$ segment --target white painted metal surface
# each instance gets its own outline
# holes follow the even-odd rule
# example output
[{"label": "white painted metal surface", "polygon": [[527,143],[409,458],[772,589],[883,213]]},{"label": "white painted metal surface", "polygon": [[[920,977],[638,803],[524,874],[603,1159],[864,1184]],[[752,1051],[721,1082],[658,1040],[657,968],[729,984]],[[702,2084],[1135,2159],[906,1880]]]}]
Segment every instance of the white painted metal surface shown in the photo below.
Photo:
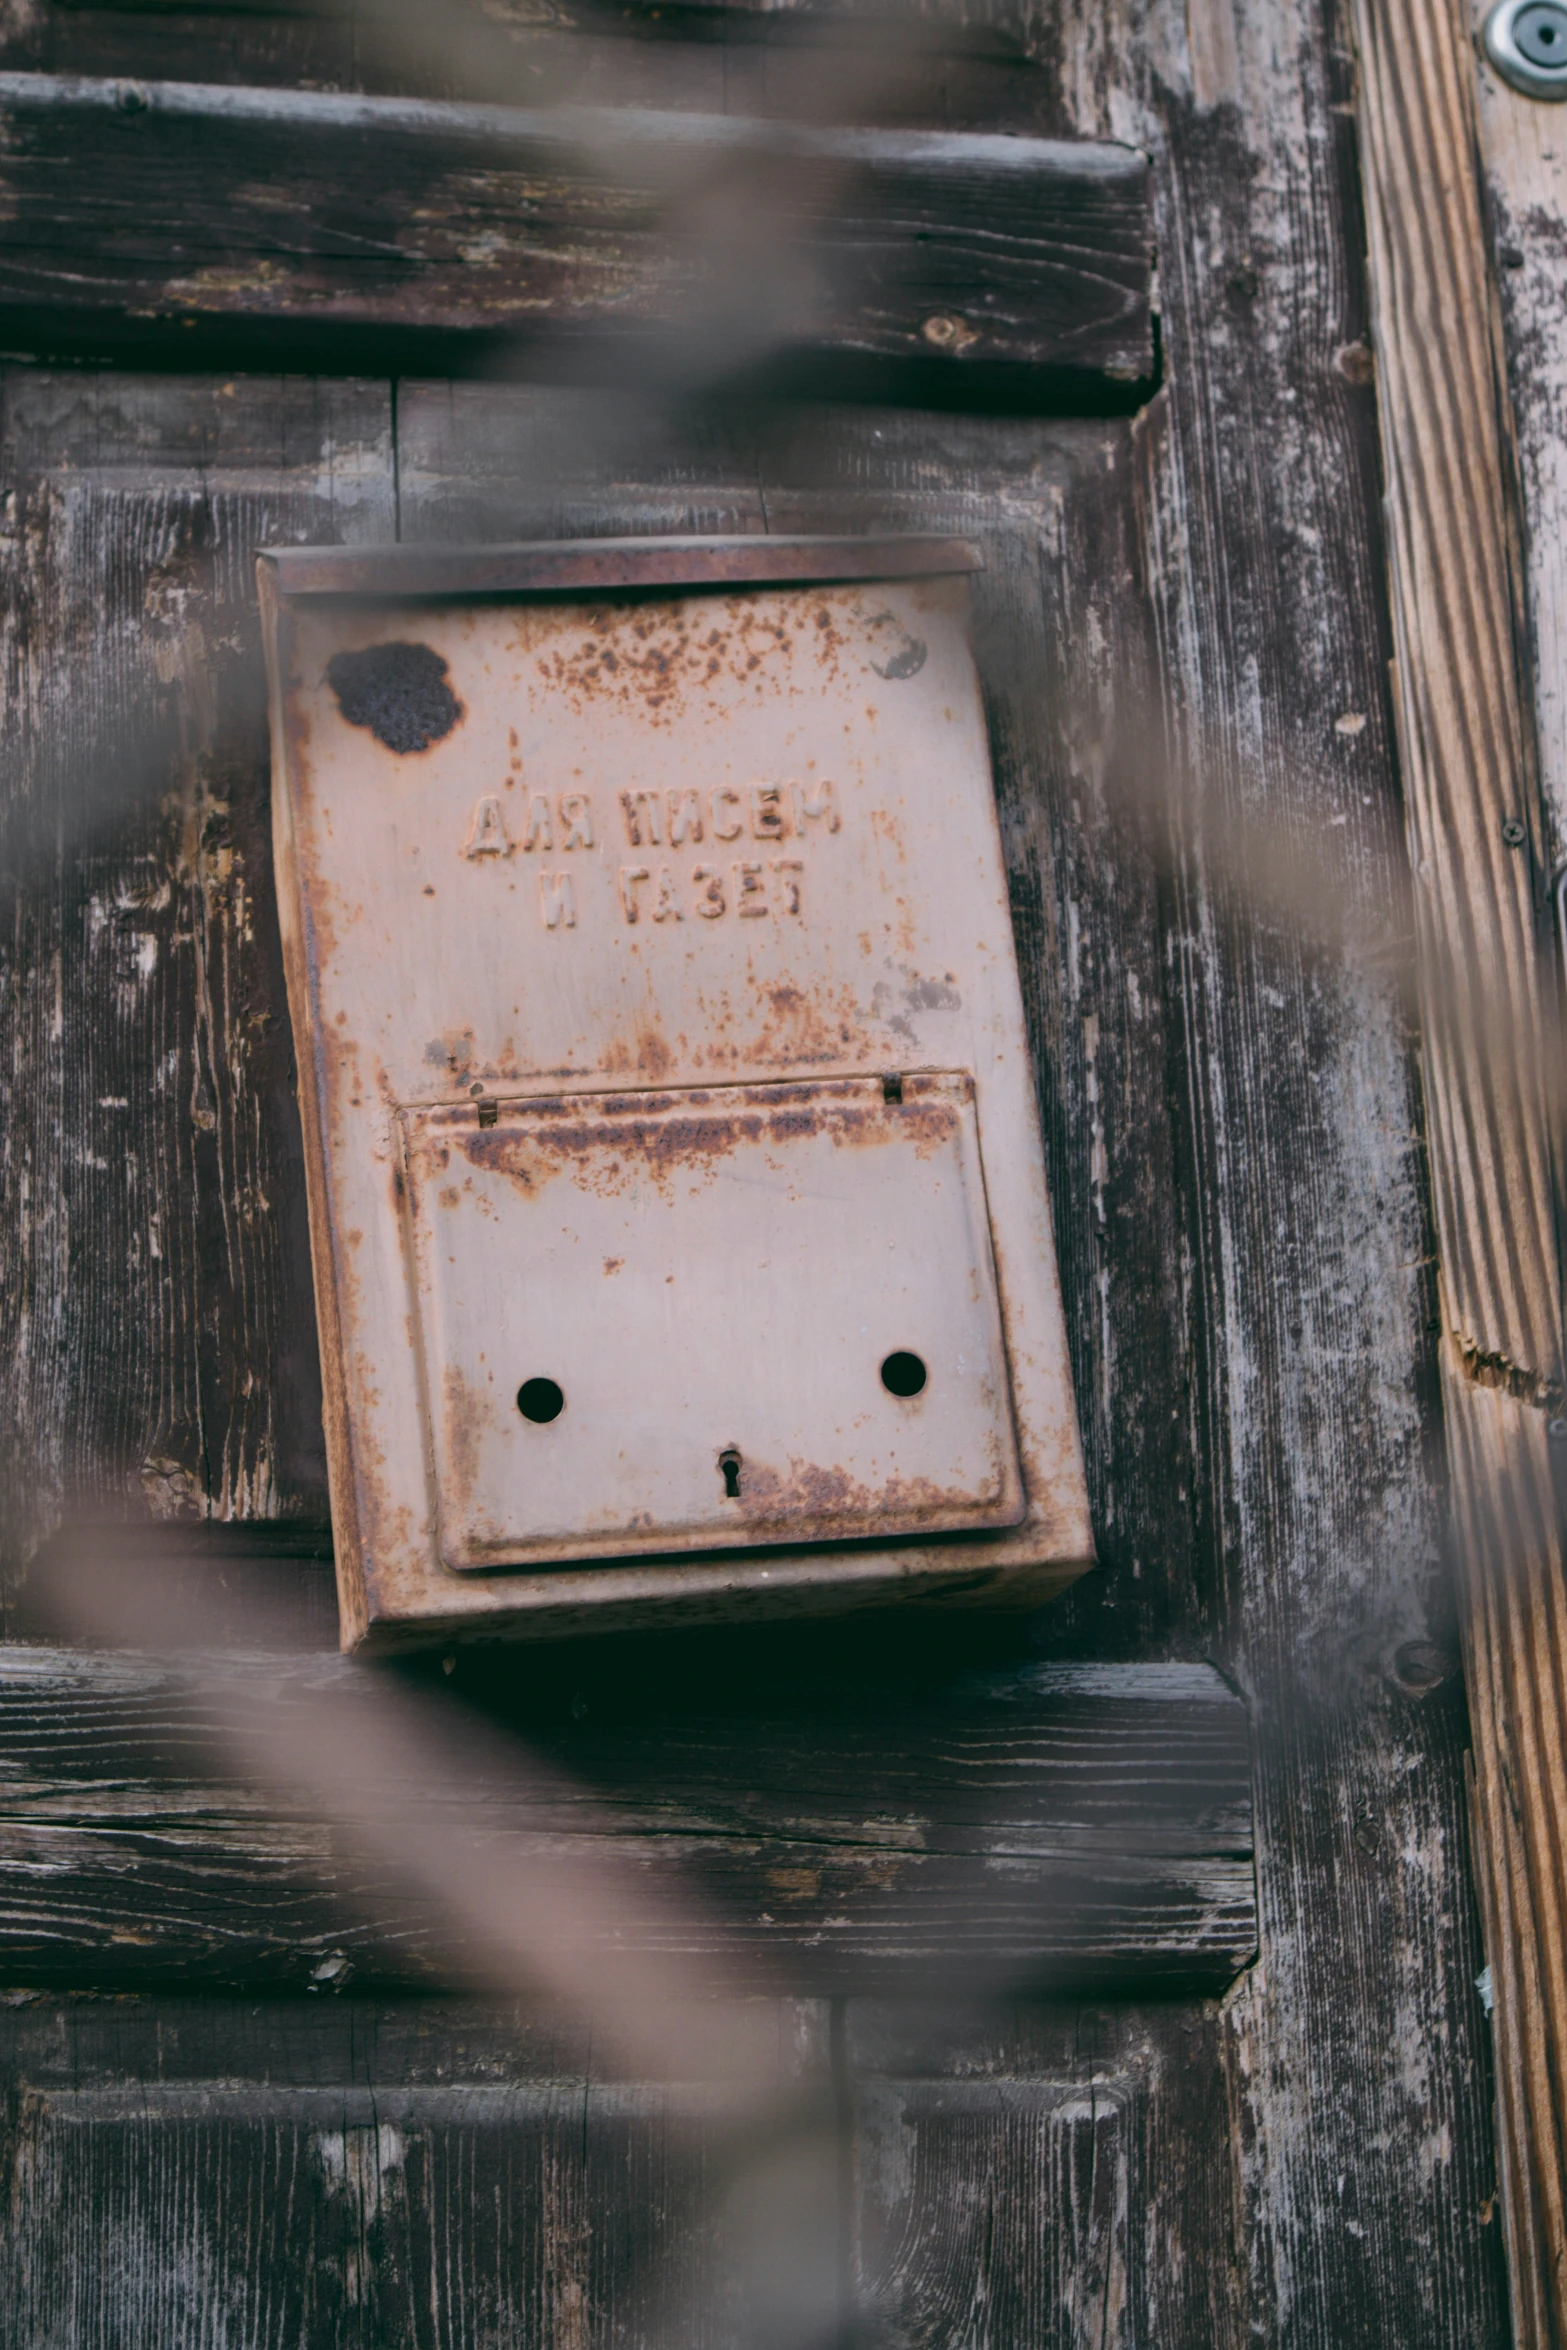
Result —
[{"label": "white painted metal surface", "polygon": [[[493,1129],[478,1129],[471,1108],[405,1114],[421,1341],[432,1423],[442,1558],[452,1568],[771,1539],[819,1540],[1015,1523],[1024,1509],[969,1081],[912,1077],[890,1103],[879,1080],[599,1096],[545,1106],[505,1104]],[[529,1417],[527,1382],[544,1391]]]}]

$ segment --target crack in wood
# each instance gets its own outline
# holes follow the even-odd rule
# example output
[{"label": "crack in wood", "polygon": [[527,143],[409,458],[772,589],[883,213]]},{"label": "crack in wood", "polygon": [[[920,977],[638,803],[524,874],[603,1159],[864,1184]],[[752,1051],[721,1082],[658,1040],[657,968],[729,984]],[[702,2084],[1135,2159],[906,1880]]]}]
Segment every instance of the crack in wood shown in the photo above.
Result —
[{"label": "crack in wood", "polygon": [[1499,1351],[1483,1349],[1472,1340],[1455,1336],[1454,1345],[1464,1373],[1477,1386],[1497,1389],[1554,1417],[1562,1413],[1567,1396],[1562,1383],[1516,1363]]}]

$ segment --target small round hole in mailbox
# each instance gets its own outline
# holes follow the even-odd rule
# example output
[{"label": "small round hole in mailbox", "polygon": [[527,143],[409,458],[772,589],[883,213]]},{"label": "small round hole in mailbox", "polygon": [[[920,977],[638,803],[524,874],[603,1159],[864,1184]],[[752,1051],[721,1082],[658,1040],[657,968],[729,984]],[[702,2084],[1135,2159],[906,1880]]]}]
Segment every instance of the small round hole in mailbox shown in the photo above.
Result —
[{"label": "small round hole in mailbox", "polygon": [[922,1358],[912,1351],[900,1350],[892,1352],[883,1360],[880,1370],[882,1383],[889,1393],[901,1399],[911,1399],[923,1392],[928,1380],[927,1366]]},{"label": "small round hole in mailbox", "polygon": [[524,1418],[535,1424],[543,1425],[555,1421],[564,1409],[565,1396],[558,1383],[546,1377],[534,1377],[525,1381],[519,1389],[517,1397],[518,1408]]}]

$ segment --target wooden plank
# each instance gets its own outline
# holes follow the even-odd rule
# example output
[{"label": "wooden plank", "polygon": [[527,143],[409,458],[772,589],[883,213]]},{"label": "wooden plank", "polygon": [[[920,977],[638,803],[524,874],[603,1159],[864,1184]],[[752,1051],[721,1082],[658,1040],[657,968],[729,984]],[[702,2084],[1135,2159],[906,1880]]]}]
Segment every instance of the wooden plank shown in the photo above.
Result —
[{"label": "wooden plank", "polygon": [[1567,837],[1567,681],[1558,655],[1567,638],[1567,556],[1560,523],[1567,510],[1567,322],[1560,299],[1560,252],[1567,229],[1567,154],[1562,147],[1560,111],[1511,89],[1483,61],[1477,83],[1480,156],[1485,178],[1484,222],[1503,322],[1503,344],[1520,483],[1527,593],[1527,637],[1532,709],[1548,826],[1545,847],[1553,863],[1560,860]]},{"label": "wooden plank", "polygon": [[[857,2153],[850,2221],[852,2286],[861,2321],[921,2350],[961,2340],[980,2350],[1010,2350],[1017,2341],[1126,2350],[1167,2343],[1191,2350],[1247,2338],[1248,2290],[1225,2087],[1224,2019],[1215,2009],[1086,2001],[1005,2009],[854,2002],[842,2037],[843,2091],[856,2119]],[[1257,2311],[1256,2337],[1281,2340],[1274,2311]],[[1156,2257],[1174,2243],[1202,2245],[1200,2259]],[[1404,2322],[1402,2304],[1384,2300],[1376,2316],[1395,2327]],[[1305,2322],[1312,2323],[1316,2298],[1303,2296]]]},{"label": "wooden plank", "polygon": [[995,395],[1008,380],[1029,400],[1122,401],[1153,377],[1152,260],[1145,158],[1127,147],[958,132],[842,130],[634,112],[551,112],[312,92],[0,73],[8,223],[0,270],[0,332],[11,349],[168,357],[202,365],[329,363],[333,368],[552,366],[622,373],[633,348],[676,389],[695,375],[743,375],[788,354],[832,361],[843,386],[898,362],[915,389]]},{"label": "wooden plank", "polygon": [[[0,2159],[14,2196],[0,2240],[0,2278],[10,2350],[223,2339],[337,2350],[342,2343],[397,2342],[453,2350],[516,2342],[714,2350],[748,2337],[759,2313],[777,2305],[771,2221],[795,2222],[790,2254],[810,2260],[813,2230],[787,2208],[798,2181],[801,2131],[735,2137],[736,2086],[769,2088],[788,2117],[812,2112],[829,2076],[829,2019],[818,2007],[758,2002],[746,2015],[710,2016],[695,2067],[687,2030],[672,2034],[668,2060],[627,2069],[579,2018],[531,2004],[250,1997],[16,2001],[0,2004]],[[836,2281],[829,2219],[828,2290]]]},{"label": "wooden plank", "polygon": [[[980,1676],[917,1700],[857,1691],[850,1703],[645,1712],[599,1727],[539,1726],[514,1698],[496,1708],[501,1721],[541,1749],[570,1782],[550,1800],[500,1778],[466,1780],[437,1798],[455,1836],[564,1852],[609,1838],[632,1875],[652,1886],[689,1880],[714,1923],[690,1926],[692,1957],[732,1954],[764,1984],[814,1992],[963,1982],[1013,1988],[1074,1981],[1223,1984],[1255,1948],[1245,1709],[1209,1667],[1038,1667]],[[446,1981],[464,1953],[426,1901],[411,1901],[335,1850],[330,1825],[301,1814],[298,1790],[235,1783],[251,1703],[287,1720],[373,1703],[374,1677],[336,1658],[247,1663],[244,1696],[205,1694],[168,1668],[76,1652],[0,1649],[0,1963],[12,1982],[311,1980],[325,1963],[332,1978]],[[432,1799],[417,1777],[384,1793],[387,1810]]]},{"label": "wooden plank", "polygon": [[[1041,1058],[1069,1120],[1070,1164],[1051,1184],[1073,1233],[1062,1271],[1088,1325],[1098,1284],[1110,1297],[1078,1391],[1135,1383],[1103,1454],[1105,1605],[1087,1584],[1052,1611],[1052,1637],[1103,1638],[1106,1621],[1192,1609],[1201,1646],[1225,1660],[1255,1705],[1262,1963],[1229,2000],[1217,2036],[1236,2165],[1227,2184],[1205,2165],[1200,2097],[1177,2053],[1166,2056],[1142,2224],[1150,2341],[1265,2341],[1322,2350],[1508,2339],[1493,2196],[1488,2048],[1465,1850],[1462,1692],[1430,1653],[1456,1649],[1447,1572],[1419,1088],[1398,996],[1375,958],[1322,948],[1226,886],[1225,843],[1260,814],[1288,871],[1329,840],[1390,907],[1406,871],[1387,687],[1374,393],[1367,380],[1352,58],[1342,11],[1195,0],[1185,9],[1100,11],[1063,68],[1084,136],[1115,124],[1154,153],[1167,389],[1140,420],[1137,567],[1155,614],[1160,727],[1121,729],[1117,636],[1097,640],[1068,605],[1075,725],[1045,761],[1037,719],[1029,743],[1041,922]],[[1140,1382],[1124,1219],[1138,1194],[1126,1154],[1162,1136],[1140,1090],[1169,1106],[1174,1282],[1137,1298],[1147,1332],[1179,1331],[1169,1390]],[[1202,785],[1171,810],[1175,849],[1151,924],[1158,952],[1112,900],[1143,877],[1115,816],[1117,757],[1135,796],[1172,765]],[[1162,1534],[1134,1450],[1160,1440],[1187,1453],[1188,1532]],[[1233,2263],[1167,2261],[1174,2228],[1186,2239],[1234,2246]],[[1171,2169],[1184,2183],[1178,2224],[1155,2190]],[[1100,1195],[1107,1236],[1088,1249]],[[1426,1695],[1404,1678],[1424,1658]]]},{"label": "wooden plank", "polygon": [[1179,2280],[1141,2249],[1162,2224],[1210,2240],[1222,2232],[1228,2150],[1218,2041],[1211,2013],[1094,2004],[990,2012],[953,2003],[943,2012],[856,2001],[844,2032],[845,2092],[855,2117],[858,2150],[850,2222],[851,2285],[862,2324],[923,2350],[959,2340],[979,2350],[1008,2350],[1023,2338],[1048,2350],[1126,2350],[1153,2341],[1196,2345],[1226,2338],[1202,2307],[1198,2272]]},{"label": "wooden plank", "polygon": [[0,1164],[0,1201],[14,1250],[0,1295],[5,1573],[12,1578],[67,1493],[128,1496],[155,1515],[326,1517],[325,1482],[298,1125],[271,882],[266,717],[252,566],[258,542],[391,536],[395,512],[388,387],[259,379],[189,385],[12,371],[4,378],[0,462],[17,521],[1,546],[10,714],[0,766],[4,1063],[11,1092]]},{"label": "wooden plank", "polygon": [[116,76],[284,83],[331,88],[353,86],[357,61],[353,12],[240,6],[232,10],[197,7],[85,6],[51,0],[51,5],[22,13],[12,10],[0,28],[0,69],[91,73]]},{"label": "wooden plank", "polygon": [[1563,1342],[1552,1103],[1543,1065],[1555,991],[1539,894],[1542,832],[1509,485],[1512,477],[1477,166],[1473,60],[1460,7],[1355,6],[1389,537],[1399,714],[1422,970],[1426,1089],[1444,1314],[1443,1384],[1466,1594],[1464,1624],[1474,1742],[1478,1860],[1494,1984],[1504,2200],[1516,2339],[1525,2344],[1561,2341],[1567,2326],[1567,1628],[1559,1515],[1544,1419],[1562,1410]]},{"label": "wooden plank", "polygon": [[[1484,220],[1500,307],[1522,509],[1529,685],[1544,808],[1544,856],[1556,868],[1567,844],[1567,461],[1567,327],[1560,296],[1560,253],[1567,234],[1567,187],[1559,110],[1511,90],[1482,60],[1477,87],[1480,156],[1485,180]],[[1560,2090],[1553,2083],[1554,2040],[1545,2023],[1546,1980],[1541,1961],[1560,1923],[1548,1916],[1542,1938],[1533,1915],[1538,1897],[1505,1783],[1494,1768],[1476,1788],[1481,1832],[1498,1859],[1482,1879],[1490,1900],[1486,1936],[1506,2006],[1524,2021],[1498,2043],[1506,2068],[1502,2111],[1510,2123],[1510,2177],[1530,2216],[1513,2233],[1534,2237],[1537,2261],[1515,2263],[1515,2289],[1527,2307],[1517,2330],[1523,2342],[1549,2338],[1546,2275],[1537,2250],[1563,2243],[1567,2156],[1562,2137]],[[1548,1531],[1525,1578],[1524,1605],[1534,1611],[1526,1650],[1503,1644],[1518,1603],[1498,1611],[1474,1660],[1476,1676],[1489,1664],[1491,1685],[1475,1704],[1480,1718],[1520,1715],[1520,1745],[1530,1737],[1539,1656],[1563,1653],[1553,1535]],[[1481,1474],[1510,1477],[1516,1448],[1540,1438],[1534,1415],[1511,1410],[1496,1396],[1471,1396],[1465,1414]],[[1537,1500],[1546,1489],[1537,1475],[1528,1489]],[[1519,2140],[1525,2128],[1533,2144],[1533,2161]]]},{"label": "wooden plank", "polygon": [[955,20],[704,6],[640,0],[608,12],[591,0],[555,0],[548,11],[498,13],[464,5],[433,14],[414,0],[361,0],[300,11],[236,0],[236,6],[84,5],[81,0],[53,0],[50,6],[10,14],[0,26],[0,69],[398,94],[491,102],[596,104],[819,120],[826,105],[840,119],[867,119],[864,92],[893,119],[917,119],[950,128],[1006,128],[1052,135],[1064,121],[1056,74],[1011,27]]},{"label": "wooden plank", "polygon": [[[1040,2350],[1073,2350],[1086,2341],[1110,2350],[1135,2342],[1129,2263],[1136,2083],[1100,2072],[1090,2085],[1003,2075],[981,2079],[877,2078],[862,2090],[857,2113],[862,2151],[857,2171],[856,2284],[866,2310],[901,2317],[905,2341],[969,2343],[992,2350],[1026,2339]],[[931,2225],[933,2205],[946,2224]]]}]

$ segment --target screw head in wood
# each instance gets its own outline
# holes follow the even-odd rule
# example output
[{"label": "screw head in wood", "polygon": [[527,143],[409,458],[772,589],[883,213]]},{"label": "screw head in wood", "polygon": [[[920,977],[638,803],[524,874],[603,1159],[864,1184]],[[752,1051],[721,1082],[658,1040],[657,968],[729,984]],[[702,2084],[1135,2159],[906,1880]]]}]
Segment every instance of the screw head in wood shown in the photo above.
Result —
[{"label": "screw head in wood", "polygon": [[1403,1643],[1396,1652],[1393,1662],[1394,1679],[1404,1694],[1422,1698],[1452,1676],[1457,1668],[1457,1660],[1450,1652],[1427,1640],[1415,1639]]},{"label": "screw head in wood", "polygon": [[1511,848],[1517,848],[1523,846],[1527,838],[1527,832],[1524,823],[1515,817],[1504,821],[1501,828],[1501,836],[1504,844]]},{"label": "screw head in wood", "polygon": [[1532,97],[1548,100],[1567,99],[1567,0],[1498,0],[1483,22],[1482,43],[1487,60],[1512,88]]}]

